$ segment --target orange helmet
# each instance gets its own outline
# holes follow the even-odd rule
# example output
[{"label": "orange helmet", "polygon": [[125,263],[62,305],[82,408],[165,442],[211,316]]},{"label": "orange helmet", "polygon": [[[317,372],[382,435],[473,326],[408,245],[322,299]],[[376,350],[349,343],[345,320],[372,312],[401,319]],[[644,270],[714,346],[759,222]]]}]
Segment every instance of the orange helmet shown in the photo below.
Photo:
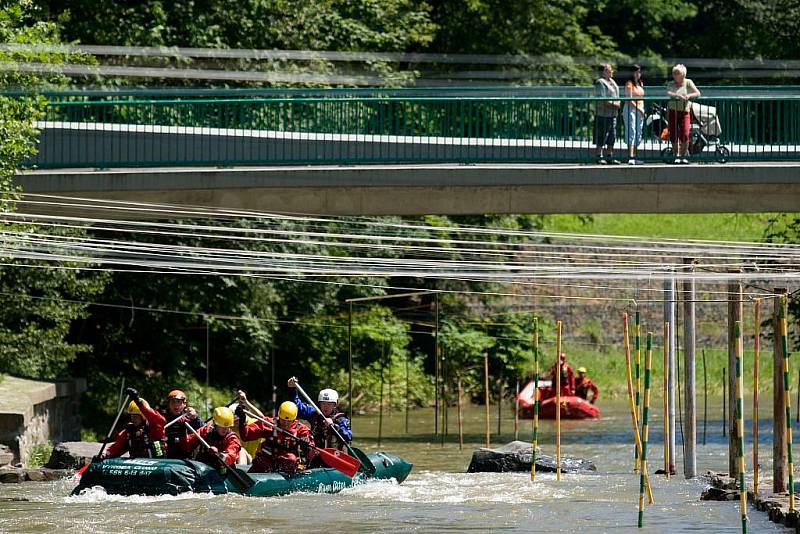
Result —
[{"label": "orange helmet", "polygon": [[168,400],[187,400],[186,394],[181,390],[175,389],[177,390],[174,390],[170,391],[167,397]]}]

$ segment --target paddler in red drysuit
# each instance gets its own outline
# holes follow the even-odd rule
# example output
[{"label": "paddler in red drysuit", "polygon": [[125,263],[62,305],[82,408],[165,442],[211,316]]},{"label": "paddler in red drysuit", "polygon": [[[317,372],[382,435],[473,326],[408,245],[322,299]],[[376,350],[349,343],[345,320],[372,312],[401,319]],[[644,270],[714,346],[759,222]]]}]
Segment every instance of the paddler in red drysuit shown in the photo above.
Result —
[{"label": "paddler in red drysuit", "polygon": [[217,454],[221,455],[226,465],[232,467],[236,464],[241,448],[241,443],[237,434],[232,430],[234,423],[234,413],[229,407],[216,407],[213,412],[213,422],[202,427],[197,432],[211,448],[206,448],[194,433],[189,434],[185,440],[184,449],[185,454],[188,458],[196,448],[201,447],[196,459],[215,467],[220,467]]},{"label": "paddler in red drysuit", "polygon": [[[562,352],[559,355],[559,359],[561,371],[561,396],[571,396],[575,394],[575,380],[573,371],[570,365],[566,363],[566,354]],[[552,382],[551,391],[551,396],[555,396],[557,376],[557,370],[559,366],[559,363],[554,363],[550,370],[550,375]]]},{"label": "paddler in red drysuit", "polygon": [[249,424],[245,424],[244,407],[237,408],[239,415],[239,435],[244,442],[264,438],[250,468],[249,473],[270,472],[294,472],[298,470],[301,464],[305,466],[310,459],[309,446],[314,444],[309,428],[297,420],[298,406],[289,400],[281,404],[278,411],[277,424],[278,428],[290,432],[291,436],[271,428],[276,422],[275,418],[265,417],[269,425],[259,420]]},{"label": "paddler in red drysuit", "polygon": [[99,461],[109,458],[119,457],[128,452],[131,458],[162,458],[166,456],[167,448],[164,427],[166,420],[159,412],[149,406],[147,402],[139,397],[138,391],[130,387],[125,392],[132,398],[125,412],[130,416],[130,420],[126,427],[117,434],[113,443],[101,455],[93,459]]},{"label": "paddler in red drysuit", "polygon": [[[577,377],[575,380],[575,395],[588,401],[592,404],[595,404],[599,396],[599,391],[597,386],[586,376],[588,370],[584,367],[579,367],[577,370]],[[590,400],[588,397],[589,392],[592,392],[592,397]]]}]

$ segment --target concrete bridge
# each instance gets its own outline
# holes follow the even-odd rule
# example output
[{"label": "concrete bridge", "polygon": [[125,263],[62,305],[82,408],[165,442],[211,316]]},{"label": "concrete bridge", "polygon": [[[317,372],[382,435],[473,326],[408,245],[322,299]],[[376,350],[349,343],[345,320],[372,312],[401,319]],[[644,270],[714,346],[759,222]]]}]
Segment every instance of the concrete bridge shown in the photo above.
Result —
[{"label": "concrete bridge", "polygon": [[427,164],[340,166],[295,166],[220,168],[74,169],[50,169],[23,173],[17,180],[25,192],[93,198],[300,213],[354,215],[390,215],[510,213],[678,213],[800,211],[800,163],[747,163],[676,166],[659,164],[632,166],[513,164],[435,165]]},{"label": "concrete bridge", "polygon": [[693,165],[672,166],[662,162],[670,152],[657,111],[663,102],[654,98],[640,154],[646,165],[595,165],[590,133],[596,101],[590,97],[417,98],[413,97],[142,100],[52,100],[41,128],[40,152],[32,163],[41,168],[20,174],[16,180],[26,193],[318,214],[366,214],[583,213],[622,212],[669,213],[788,211],[800,210],[800,98],[780,94],[748,99],[724,96],[702,102],[720,120],[713,131],[695,124]]}]

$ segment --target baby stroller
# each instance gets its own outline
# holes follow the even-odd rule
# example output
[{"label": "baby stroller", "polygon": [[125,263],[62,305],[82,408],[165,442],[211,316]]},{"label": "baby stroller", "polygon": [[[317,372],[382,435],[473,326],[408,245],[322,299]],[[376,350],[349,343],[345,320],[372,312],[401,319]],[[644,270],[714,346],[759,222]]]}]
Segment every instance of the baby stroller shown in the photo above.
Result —
[{"label": "baby stroller", "polygon": [[[690,106],[691,125],[689,143],[689,154],[694,155],[699,154],[706,150],[714,150],[715,160],[720,163],[726,163],[730,155],[729,149],[722,144],[719,137],[721,133],[721,126],[717,114],[716,107],[692,102]],[[669,141],[668,126],[668,111],[664,106],[654,105],[650,114],[646,119],[646,123],[653,136],[662,141]],[[666,147],[661,150],[662,161],[668,162],[673,159],[672,147]]]}]

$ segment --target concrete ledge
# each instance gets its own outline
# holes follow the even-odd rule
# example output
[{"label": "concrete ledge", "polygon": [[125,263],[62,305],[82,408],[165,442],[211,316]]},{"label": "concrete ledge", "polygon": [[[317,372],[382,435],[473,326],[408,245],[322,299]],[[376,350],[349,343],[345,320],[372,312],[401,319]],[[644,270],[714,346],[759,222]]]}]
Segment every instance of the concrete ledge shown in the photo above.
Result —
[{"label": "concrete ledge", "polygon": [[[344,167],[319,166],[287,167],[187,168],[86,170],[42,170],[19,174],[16,180],[26,193],[52,194],[86,198],[303,213],[395,215],[501,213],[669,213],[796,211],[800,205],[800,163],[746,163],[726,164],[611,166],[583,165],[385,165]],[[20,211],[43,213],[64,212],[64,207],[22,204]]]}]

